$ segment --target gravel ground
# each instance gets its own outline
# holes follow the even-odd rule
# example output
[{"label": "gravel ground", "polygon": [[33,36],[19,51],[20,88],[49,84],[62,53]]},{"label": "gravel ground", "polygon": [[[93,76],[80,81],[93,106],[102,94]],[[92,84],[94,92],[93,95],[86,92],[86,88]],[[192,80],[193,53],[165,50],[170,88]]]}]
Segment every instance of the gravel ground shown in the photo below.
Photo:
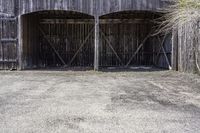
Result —
[{"label": "gravel ground", "polygon": [[128,72],[99,72],[87,71],[83,72],[63,71],[34,71],[12,72],[8,72],[0,71],[0,133],[200,133],[200,78],[196,75],[179,73],[170,71]]}]

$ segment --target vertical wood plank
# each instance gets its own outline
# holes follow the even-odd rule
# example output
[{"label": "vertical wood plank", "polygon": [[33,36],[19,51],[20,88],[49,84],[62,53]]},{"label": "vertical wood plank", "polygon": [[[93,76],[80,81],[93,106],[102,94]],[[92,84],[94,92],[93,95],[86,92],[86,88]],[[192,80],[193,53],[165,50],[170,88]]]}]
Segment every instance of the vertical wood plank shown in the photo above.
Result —
[{"label": "vertical wood plank", "polygon": [[23,68],[23,60],[22,62],[23,58],[22,60],[23,45],[23,29],[22,24],[23,20],[22,22],[22,18],[20,15],[18,18],[18,70],[22,70]]},{"label": "vertical wood plank", "polygon": [[97,71],[99,70],[99,31],[100,33],[99,29],[99,25],[100,27],[99,22],[99,18],[97,15],[95,18],[95,45],[94,60],[94,70]]},{"label": "vertical wood plank", "polygon": [[171,61],[172,59],[172,69],[177,71],[178,69],[178,31],[177,30],[173,30],[172,35],[172,54],[171,59],[172,57]]}]

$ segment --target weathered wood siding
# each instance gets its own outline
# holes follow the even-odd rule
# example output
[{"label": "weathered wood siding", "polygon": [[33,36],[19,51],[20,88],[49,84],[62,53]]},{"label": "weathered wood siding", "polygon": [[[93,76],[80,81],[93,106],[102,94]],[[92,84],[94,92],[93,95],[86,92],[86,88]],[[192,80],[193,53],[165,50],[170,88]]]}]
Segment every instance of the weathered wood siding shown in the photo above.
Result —
[{"label": "weathered wood siding", "polygon": [[17,1],[15,0],[0,0],[0,69],[16,69],[17,67],[17,26],[18,24],[16,19],[17,11],[17,7],[16,5]]},{"label": "weathered wood siding", "polygon": [[[190,25],[189,23],[178,29],[178,44],[177,42],[178,48],[178,52],[177,56],[178,60],[178,70],[183,72],[196,73],[200,73],[200,29],[198,26]],[[191,35],[191,34],[195,34],[199,37],[196,38],[193,38]],[[195,29],[197,30],[194,30]],[[194,33],[195,32],[197,33]]]},{"label": "weathered wood siding", "polygon": [[102,15],[120,11],[129,10],[141,10],[157,12],[158,11],[165,6],[166,6],[167,1],[171,1],[169,0],[0,0],[0,12],[12,15],[19,15],[27,13],[39,11],[44,10],[60,10],[75,11],[92,15]]},{"label": "weathered wood siding", "polygon": [[[140,11],[159,12],[161,8],[166,6],[168,0],[0,0],[0,35],[1,33],[0,40],[0,69],[6,69],[15,68],[18,64],[19,58],[20,53],[17,53],[19,36],[17,30],[18,25],[19,25],[17,21],[17,17],[22,15],[34,12],[50,10],[55,10],[74,11],[86,14],[97,17],[115,12],[126,11]],[[27,38],[24,40],[25,42]],[[31,40],[26,41],[32,41]]]},{"label": "weathered wood siding", "polygon": [[19,1],[15,0],[0,0],[0,16],[6,16],[4,17],[8,16],[6,17],[15,16],[17,15],[17,8],[18,10],[17,3]]},{"label": "weathered wood siding", "polygon": [[102,15],[111,13],[121,11],[125,11],[129,10],[136,11],[147,11],[158,12],[162,5],[162,1],[160,0],[97,0],[97,6],[99,11],[99,15]]},{"label": "weathered wood siding", "polygon": [[16,69],[17,65],[17,31],[16,26],[17,24],[16,19],[12,18],[0,18],[0,69]]},{"label": "weathered wood siding", "polygon": [[20,0],[19,3],[19,14],[23,14],[33,12],[44,10],[62,10],[71,11],[75,11],[88,14],[93,15],[95,10],[95,1],[97,0]]}]

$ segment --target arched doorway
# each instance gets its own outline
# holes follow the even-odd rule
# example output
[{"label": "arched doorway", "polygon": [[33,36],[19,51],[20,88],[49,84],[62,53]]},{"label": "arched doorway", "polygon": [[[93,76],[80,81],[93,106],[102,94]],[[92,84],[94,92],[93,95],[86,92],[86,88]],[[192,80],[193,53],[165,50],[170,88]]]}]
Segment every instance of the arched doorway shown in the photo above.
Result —
[{"label": "arched doorway", "polygon": [[54,67],[93,67],[94,57],[94,17],[89,15],[77,12],[71,11],[53,10],[48,11],[42,11],[26,14],[21,16],[21,29],[22,27],[21,36],[22,40],[21,41],[22,45],[21,66],[22,69],[45,68]]},{"label": "arched doorway", "polygon": [[167,35],[162,35],[152,36],[155,32],[155,27],[158,25],[155,22],[155,20],[163,15],[155,12],[143,11],[120,11],[122,12],[117,12],[101,16],[100,19],[100,59],[100,67],[120,67],[143,66],[156,66],[164,68],[170,68],[171,64],[171,47],[170,36],[168,39]]}]

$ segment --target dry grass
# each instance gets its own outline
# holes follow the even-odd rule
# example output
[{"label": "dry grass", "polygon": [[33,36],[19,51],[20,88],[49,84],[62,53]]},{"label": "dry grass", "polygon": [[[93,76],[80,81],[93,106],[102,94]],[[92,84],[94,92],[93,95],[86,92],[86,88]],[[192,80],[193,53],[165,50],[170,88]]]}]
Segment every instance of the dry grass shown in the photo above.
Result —
[{"label": "dry grass", "polygon": [[161,28],[159,32],[168,31],[172,31],[170,30],[175,29],[181,27],[182,27],[189,24],[192,25],[197,26],[200,20],[200,0],[174,0],[174,4],[171,6],[167,8],[163,11],[166,15],[159,19],[163,20],[161,22]]},{"label": "dry grass", "polygon": [[198,71],[200,72],[200,65],[197,63],[199,63],[200,51],[199,47],[200,41],[200,37],[199,39],[200,34],[198,28],[199,30],[200,24],[200,0],[174,0],[174,4],[163,11],[165,14],[162,18],[158,19],[162,21],[160,21],[160,26],[158,29],[157,34],[169,32],[175,29],[185,29],[185,27],[189,27],[190,31],[183,30],[182,33],[180,31],[179,34],[180,36],[185,35],[183,34],[187,33],[187,38],[191,38],[191,39],[194,44],[195,53],[196,57],[196,66]]}]

